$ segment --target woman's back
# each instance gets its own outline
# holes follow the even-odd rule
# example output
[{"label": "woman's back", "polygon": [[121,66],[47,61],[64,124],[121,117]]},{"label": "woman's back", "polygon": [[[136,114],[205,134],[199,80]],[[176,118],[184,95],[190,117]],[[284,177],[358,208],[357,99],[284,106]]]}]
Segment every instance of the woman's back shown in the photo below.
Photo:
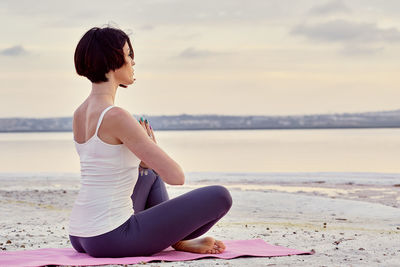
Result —
[{"label": "woman's back", "polygon": [[[99,135],[99,130],[103,123],[105,115],[114,107],[110,106],[101,111],[100,116],[95,113],[88,113],[85,125],[83,117],[84,109],[78,109],[74,116],[74,135],[77,134],[75,138],[75,147],[80,157],[81,171],[81,187],[71,215],[69,231],[70,235],[85,237],[98,235],[109,231],[120,225],[124,222],[134,213],[130,197],[138,177],[138,168],[140,161],[124,144],[110,144],[101,139]],[[93,118],[97,115],[99,120],[94,121],[96,126],[94,127]],[[87,136],[94,130],[94,132],[91,136]],[[110,134],[104,134],[104,136],[110,136]],[[85,140],[81,139],[85,135]]]},{"label": "woman's back", "polygon": [[[74,113],[73,120],[73,126],[74,140],[78,143],[84,143],[94,136],[99,119],[101,114],[106,108],[113,104],[108,104],[100,99],[90,99],[94,97],[89,97],[80,105]],[[121,144],[121,142],[116,138],[112,136],[112,132],[109,125],[107,118],[102,120],[101,128],[98,133],[99,138],[105,142],[109,144]],[[108,117],[109,113],[104,116]]]}]

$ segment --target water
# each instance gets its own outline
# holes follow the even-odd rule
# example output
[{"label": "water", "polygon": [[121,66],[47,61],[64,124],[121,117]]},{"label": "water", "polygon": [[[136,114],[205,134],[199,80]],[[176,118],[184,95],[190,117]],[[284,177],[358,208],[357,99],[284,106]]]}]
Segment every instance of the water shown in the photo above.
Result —
[{"label": "water", "polygon": [[[400,129],[329,129],[327,130],[249,130],[237,131],[233,130],[221,131],[162,131],[156,132],[156,137],[160,146],[188,172],[248,173],[269,172],[299,173],[326,172],[357,172],[400,173]],[[79,173],[79,160],[72,141],[72,132],[65,133],[0,133],[0,173]]]}]

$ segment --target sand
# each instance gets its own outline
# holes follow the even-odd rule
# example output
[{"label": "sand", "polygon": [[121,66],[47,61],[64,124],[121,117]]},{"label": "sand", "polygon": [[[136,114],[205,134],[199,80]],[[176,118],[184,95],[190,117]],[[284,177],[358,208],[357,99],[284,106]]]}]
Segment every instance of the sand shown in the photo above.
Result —
[{"label": "sand", "polygon": [[[229,213],[212,228],[206,235],[213,236],[219,239],[242,239],[261,238],[269,243],[307,251],[315,250],[315,255],[262,258],[241,258],[229,260],[205,259],[187,262],[156,262],[145,264],[149,266],[210,266],[217,265],[236,266],[400,266],[400,186],[396,184],[382,184],[326,183],[323,179],[318,181],[288,182],[270,182],[261,184],[231,183],[224,184],[231,192],[233,199],[233,206]],[[67,230],[69,216],[79,189],[79,179],[56,180],[38,176],[34,180],[24,179],[8,178],[3,175],[0,180],[0,250],[20,250],[53,247],[70,247]],[[183,186],[167,186],[171,198],[195,188],[213,183],[212,181],[194,182],[189,181]]]}]

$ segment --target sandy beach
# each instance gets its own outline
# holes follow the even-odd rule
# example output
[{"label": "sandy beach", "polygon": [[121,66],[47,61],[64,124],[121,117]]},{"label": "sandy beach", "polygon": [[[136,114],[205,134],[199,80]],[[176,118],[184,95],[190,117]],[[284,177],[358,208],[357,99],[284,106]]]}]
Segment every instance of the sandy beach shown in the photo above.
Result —
[{"label": "sandy beach", "polygon": [[[200,174],[196,174],[192,180],[188,178],[185,186],[167,186],[171,199],[194,188],[210,184],[224,184],[230,191],[233,198],[233,206],[229,213],[206,234],[222,240],[260,238],[269,243],[307,251],[315,250],[315,255],[263,258],[240,258],[231,260],[205,259],[187,262],[155,262],[146,264],[150,266],[209,266],[211,265],[246,266],[400,266],[400,184],[393,182],[374,184],[370,179],[354,182],[343,179],[328,179],[323,176],[305,180],[297,179],[293,180],[265,179],[267,182],[247,183],[242,180],[232,180],[224,183],[210,179],[199,179]],[[69,216],[79,189],[79,179],[75,177],[69,179],[40,176],[29,178],[7,176],[6,173],[0,177],[0,223],[1,227],[0,238],[0,250],[21,250],[52,247],[70,247],[67,230]]]}]

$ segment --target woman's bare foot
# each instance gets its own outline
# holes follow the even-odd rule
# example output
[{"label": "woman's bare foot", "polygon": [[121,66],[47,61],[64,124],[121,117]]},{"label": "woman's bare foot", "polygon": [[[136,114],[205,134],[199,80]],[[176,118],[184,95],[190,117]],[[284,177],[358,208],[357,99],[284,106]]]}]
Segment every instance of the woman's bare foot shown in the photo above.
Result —
[{"label": "woman's bare foot", "polygon": [[208,254],[217,254],[221,253],[225,250],[225,246],[222,242],[211,237],[206,237],[202,238],[195,239],[189,240],[185,240],[179,241],[175,244],[171,246],[176,250],[191,252],[195,253]]}]

